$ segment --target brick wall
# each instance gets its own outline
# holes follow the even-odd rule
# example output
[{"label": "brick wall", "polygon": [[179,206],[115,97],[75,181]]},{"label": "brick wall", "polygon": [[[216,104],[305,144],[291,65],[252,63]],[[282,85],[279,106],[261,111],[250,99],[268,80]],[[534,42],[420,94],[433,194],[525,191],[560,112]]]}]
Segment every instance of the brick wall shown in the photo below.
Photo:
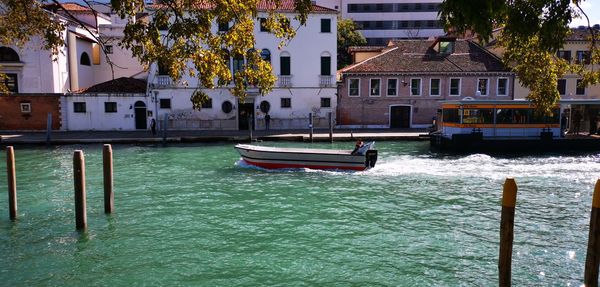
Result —
[{"label": "brick wall", "polygon": [[[47,114],[52,112],[52,130],[59,130],[61,125],[60,118],[60,99],[61,95],[57,94],[20,94],[18,95],[10,94],[8,95],[0,95],[0,130],[46,130],[47,126]],[[29,113],[21,111],[21,103],[30,103],[31,109]]]},{"label": "brick wall", "polygon": [[[465,97],[472,97],[479,100],[512,100],[513,90],[513,76],[501,76],[508,79],[507,96],[496,96],[498,75],[489,76],[473,75],[453,76],[439,75],[431,76],[427,75],[417,76],[358,75],[353,77],[349,75],[344,77],[339,90],[338,117],[337,121],[338,125],[380,126],[390,126],[390,107],[395,106],[407,106],[411,109],[410,122],[411,126],[420,126],[431,125],[433,117],[437,115],[437,110],[441,108],[441,102],[449,100],[460,100]],[[348,96],[348,89],[349,79],[360,79],[360,94],[357,98]],[[477,81],[481,78],[488,78],[488,95],[475,96]],[[449,84],[450,78],[460,78],[460,96],[449,96]],[[440,96],[430,96],[430,82],[431,78],[440,79]],[[370,96],[370,79],[381,79],[379,96]],[[417,96],[411,95],[411,80],[415,78],[421,79],[421,94]],[[397,79],[396,96],[387,95],[387,78]],[[406,81],[406,86],[401,82]]]}]

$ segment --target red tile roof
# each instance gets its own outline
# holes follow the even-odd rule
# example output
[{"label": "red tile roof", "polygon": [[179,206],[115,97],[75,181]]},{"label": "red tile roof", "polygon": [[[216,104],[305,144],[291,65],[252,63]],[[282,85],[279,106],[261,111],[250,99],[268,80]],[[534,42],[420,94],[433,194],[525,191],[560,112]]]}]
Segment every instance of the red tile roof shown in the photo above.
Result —
[{"label": "red tile roof", "polygon": [[116,79],[101,83],[95,85],[88,88],[77,91],[75,93],[111,93],[115,94],[130,93],[146,93],[147,83],[145,80],[125,77],[121,77]]},{"label": "red tile roof", "polygon": [[455,41],[455,46],[454,53],[450,54],[440,54],[433,49],[436,40],[398,40],[391,43],[390,47],[381,53],[362,62],[350,66],[340,70],[341,73],[437,73],[460,72],[504,72],[508,71],[499,58],[495,56],[477,44],[472,41],[460,40]]},{"label": "red tile roof", "polygon": [[380,52],[387,48],[387,46],[352,46],[348,48],[348,52],[352,53],[353,52]]},{"label": "red tile roof", "polygon": [[61,3],[60,5],[56,4],[52,4],[44,5],[43,7],[48,10],[56,11],[62,9],[66,10],[70,12],[92,12],[92,9],[88,7],[72,2],[67,2],[69,3]]},{"label": "red tile roof", "polygon": [[[572,28],[571,30],[571,34],[565,39],[568,41],[590,41],[591,39],[591,32],[588,26],[582,26],[578,28]],[[598,27],[592,27],[596,36],[597,40],[600,36],[600,28]]]}]

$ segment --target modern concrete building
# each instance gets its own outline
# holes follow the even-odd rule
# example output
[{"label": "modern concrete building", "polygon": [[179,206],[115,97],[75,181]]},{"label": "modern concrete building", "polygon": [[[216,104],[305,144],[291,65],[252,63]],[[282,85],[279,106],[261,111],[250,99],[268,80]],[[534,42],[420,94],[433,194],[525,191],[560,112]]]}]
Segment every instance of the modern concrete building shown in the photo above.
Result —
[{"label": "modern concrete building", "polygon": [[[446,37],[433,40],[405,40],[393,41],[378,54],[338,71],[341,81],[339,92],[337,125],[342,127],[353,128],[420,128],[430,126],[440,107],[441,100],[460,100],[465,98],[509,100],[513,99],[514,75],[502,63],[500,59],[474,42]],[[372,53],[376,49],[359,47],[354,53]],[[356,56],[358,60],[364,57]]]},{"label": "modern concrete building", "polygon": [[340,11],[342,19],[352,19],[358,26],[360,31],[367,40],[369,45],[386,45],[390,39],[423,39],[444,35],[444,31],[438,16],[439,6],[444,0],[333,0],[318,0],[316,3],[323,6]]}]

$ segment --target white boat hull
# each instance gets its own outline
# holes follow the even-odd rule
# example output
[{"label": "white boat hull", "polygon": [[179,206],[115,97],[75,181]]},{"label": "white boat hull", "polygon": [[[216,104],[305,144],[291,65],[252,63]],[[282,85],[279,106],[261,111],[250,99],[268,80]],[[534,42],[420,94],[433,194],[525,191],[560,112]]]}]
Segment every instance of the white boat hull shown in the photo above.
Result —
[{"label": "white boat hull", "polygon": [[297,168],[325,169],[355,170],[360,171],[374,166],[376,159],[378,153],[374,150],[370,150],[361,155],[353,155],[350,150],[305,149],[297,148],[281,148],[257,146],[253,145],[238,144],[234,147],[240,154],[243,160],[247,163],[256,166],[268,169]]}]

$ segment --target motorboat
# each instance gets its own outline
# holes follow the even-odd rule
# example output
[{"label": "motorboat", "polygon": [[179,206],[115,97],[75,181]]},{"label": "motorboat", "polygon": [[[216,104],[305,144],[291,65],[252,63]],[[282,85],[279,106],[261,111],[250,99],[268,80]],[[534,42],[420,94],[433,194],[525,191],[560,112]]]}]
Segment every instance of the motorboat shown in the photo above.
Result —
[{"label": "motorboat", "polygon": [[351,150],[317,149],[307,148],[294,148],[272,147],[244,144],[236,144],[235,148],[247,164],[267,169],[285,169],[304,168],[326,170],[332,169],[337,170],[351,170],[360,171],[374,167],[377,160],[377,150],[374,150],[374,142],[368,142],[355,151]]}]

